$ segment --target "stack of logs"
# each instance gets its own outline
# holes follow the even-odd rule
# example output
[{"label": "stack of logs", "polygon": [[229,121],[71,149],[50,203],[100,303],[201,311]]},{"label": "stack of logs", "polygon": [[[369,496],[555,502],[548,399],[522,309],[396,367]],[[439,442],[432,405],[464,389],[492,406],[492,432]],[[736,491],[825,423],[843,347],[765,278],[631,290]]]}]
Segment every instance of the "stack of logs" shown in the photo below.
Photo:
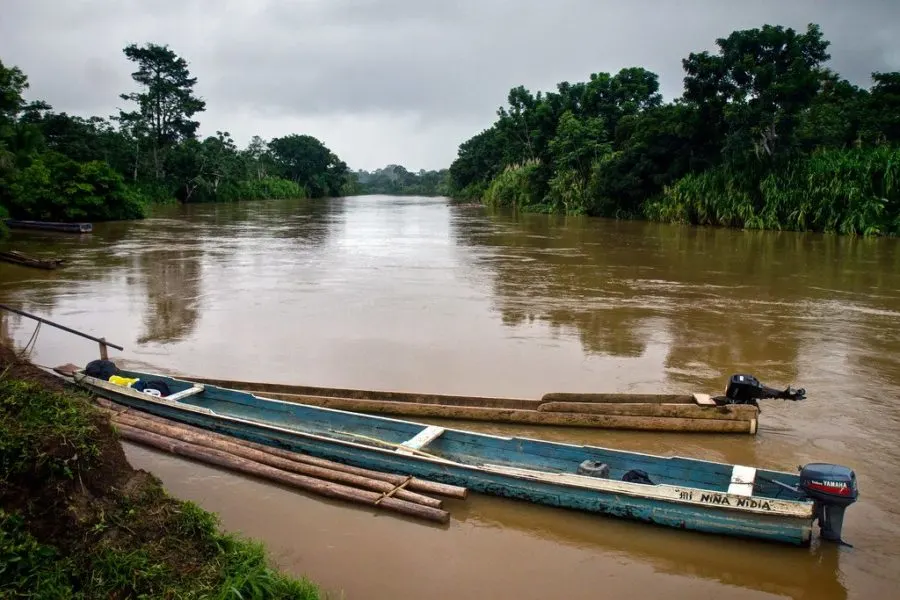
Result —
[{"label": "stack of logs", "polygon": [[459,499],[466,499],[467,488],[438,483],[403,475],[368,470],[294,452],[279,449],[227,436],[141,412],[133,411],[104,399],[96,399],[97,403],[110,415],[122,438],[206,463],[273,481],[319,495],[372,506],[407,515],[441,523],[449,522],[449,512],[442,508],[443,502],[421,492]]}]

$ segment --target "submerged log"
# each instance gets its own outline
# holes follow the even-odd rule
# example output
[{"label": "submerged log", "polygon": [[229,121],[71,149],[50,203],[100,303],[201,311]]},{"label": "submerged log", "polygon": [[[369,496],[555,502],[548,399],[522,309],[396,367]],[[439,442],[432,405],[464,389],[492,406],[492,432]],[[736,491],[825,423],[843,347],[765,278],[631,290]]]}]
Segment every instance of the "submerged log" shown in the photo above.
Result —
[{"label": "submerged log", "polygon": [[123,424],[182,441],[227,452],[234,455],[279,469],[351,486],[386,493],[393,491],[393,497],[435,508],[442,508],[442,501],[404,489],[397,491],[395,484],[362,476],[334,470],[319,466],[307,465],[273,455],[266,451],[246,447],[211,432],[197,432],[189,431],[176,425],[163,424],[145,419],[133,413],[122,413],[112,417],[115,424]]},{"label": "submerged log", "polygon": [[[404,475],[370,470],[308,455],[263,444],[226,436],[204,429],[183,423],[176,422],[156,415],[130,409],[103,398],[94,399],[98,405],[116,413],[122,413],[126,412],[154,422],[170,425],[176,424],[186,430],[204,433],[210,433],[227,439],[235,443],[251,448],[268,452],[275,456],[301,463],[323,467],[380,480],[399,485],[408,478]],[[408,490],[440,495],[445,497],[459,499],[467,499],[468,488],[416,478],[412,478],[406,486]]]},{"label": "submerged log", "polygon": [[389,496],[385,493],[380,493],[351,487],[285,471],[222,451],[181,441],[120,423],[117,428],[124,439],[149,446],[182,456],[235,471],[259,477],[324,496],[372,506],[377,506],[399,513],[441,523],[449,523],[449,513],[444,510],[421,505]]}]

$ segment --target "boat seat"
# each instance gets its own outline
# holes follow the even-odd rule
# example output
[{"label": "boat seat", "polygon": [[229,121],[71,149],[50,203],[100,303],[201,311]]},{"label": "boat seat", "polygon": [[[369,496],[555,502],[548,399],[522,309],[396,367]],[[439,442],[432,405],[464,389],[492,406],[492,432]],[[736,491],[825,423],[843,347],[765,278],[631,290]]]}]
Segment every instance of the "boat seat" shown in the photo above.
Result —
[{"label": "boat seat", "polygon": [[711,394],[699,393],[692,394],[694,400],[698,405],[707,406],[715,406],[716,402],[712,399]]},{"label": "boat seat", "polygon": [[180,401],[185,398],[195,395],[204,391],[204,385],[196,385],[184,390],[170,395],[162,398],[163,399],[170,402],[176,402]]},{"label": "boat seat", "polygon": [[739,465],[735,465],[732,472],[730,484],[728,489],[728,493],[746,496],[752,496],[754,483],[756,474],[756,468]]},{"label": "boat seat", "polygon": [[409,440],[403,442],[397,450],[398,453],[410,455],[414,454],[413,450],[420,450],[444,433],[445,429],[437,426],[431,425],[422,430],[415,436]]}]

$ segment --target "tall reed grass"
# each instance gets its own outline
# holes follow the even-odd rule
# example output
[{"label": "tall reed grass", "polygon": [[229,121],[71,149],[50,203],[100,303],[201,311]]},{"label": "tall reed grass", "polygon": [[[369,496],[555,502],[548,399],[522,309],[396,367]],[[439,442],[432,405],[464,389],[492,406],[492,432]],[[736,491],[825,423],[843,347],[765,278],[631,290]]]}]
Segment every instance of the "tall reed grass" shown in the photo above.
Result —
[{"label": "tall reed grass", "polygon": [[900,235],[900,148],[882,147],[818,151],[809,157],[789,163],[785,167],[760,175],[720,167],[697,174],[690,174],[665,189],[661,197],[644,205],[645,216],[651,220],[761,229],[834,232],[845,234],[870,235]]}]

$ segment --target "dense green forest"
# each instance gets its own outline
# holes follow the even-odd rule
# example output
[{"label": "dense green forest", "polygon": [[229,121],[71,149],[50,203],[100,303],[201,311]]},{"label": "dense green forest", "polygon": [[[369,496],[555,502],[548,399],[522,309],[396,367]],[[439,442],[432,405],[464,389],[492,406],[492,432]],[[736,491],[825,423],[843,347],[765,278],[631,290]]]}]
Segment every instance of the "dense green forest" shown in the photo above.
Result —
[{"label": "dense green forest", "polygon": [[490,204],[526,210],[754,228],[829,231],[865,234],[899,234],[900,222],[900,72],[874,72],[869,90],[852,84],[827,67],[829,44],[817,25],[811,24],[804,33],[778,26],[736,31],[717,41],[718,52],[692,53],[682,62],[685,74],[683,96],[663,103],[656,74],[639,67],[621,69],[617,74],[593,73],[586,82],[560,82],[553,92],[535,94],[521,86],[511,90],[493,125],[462,144],[449,171],[452,196],[480,199]]},{"label": "dense green forest", "polygon": [[207,107],[192,91],[198,79],[189,73],[187,62],[167,47],[149,43],[141,47],[131,44],[122,51],[137,69],[131,74],[138,90],[122,93],[120,98],[130,106],[115,116],[84,118],[56,112],[44,101],[26,102],[23,96],[28,87],[27,76],[20,69],[0,64],[0,210],[12,217],[56,221],[141,219],[152,202],[213,202],[239,199],[336,196],[353,186],[348,167],[316,137],[294,134],[267,140],[254,136],[245,149],[238,149],[228,131],[198,139],[199,122],[193,119]]},{"label": "dense green forest", "polygon": [[416,173],[411,172],[399,165],[389,165],[384,168],[370,172],[359,170],[353,173],[356,184],[352,189],[352,193],[369,194],[434,196],[448,195],[449,191],[449,173],[447,169],[436,171],[421,170]]}]

